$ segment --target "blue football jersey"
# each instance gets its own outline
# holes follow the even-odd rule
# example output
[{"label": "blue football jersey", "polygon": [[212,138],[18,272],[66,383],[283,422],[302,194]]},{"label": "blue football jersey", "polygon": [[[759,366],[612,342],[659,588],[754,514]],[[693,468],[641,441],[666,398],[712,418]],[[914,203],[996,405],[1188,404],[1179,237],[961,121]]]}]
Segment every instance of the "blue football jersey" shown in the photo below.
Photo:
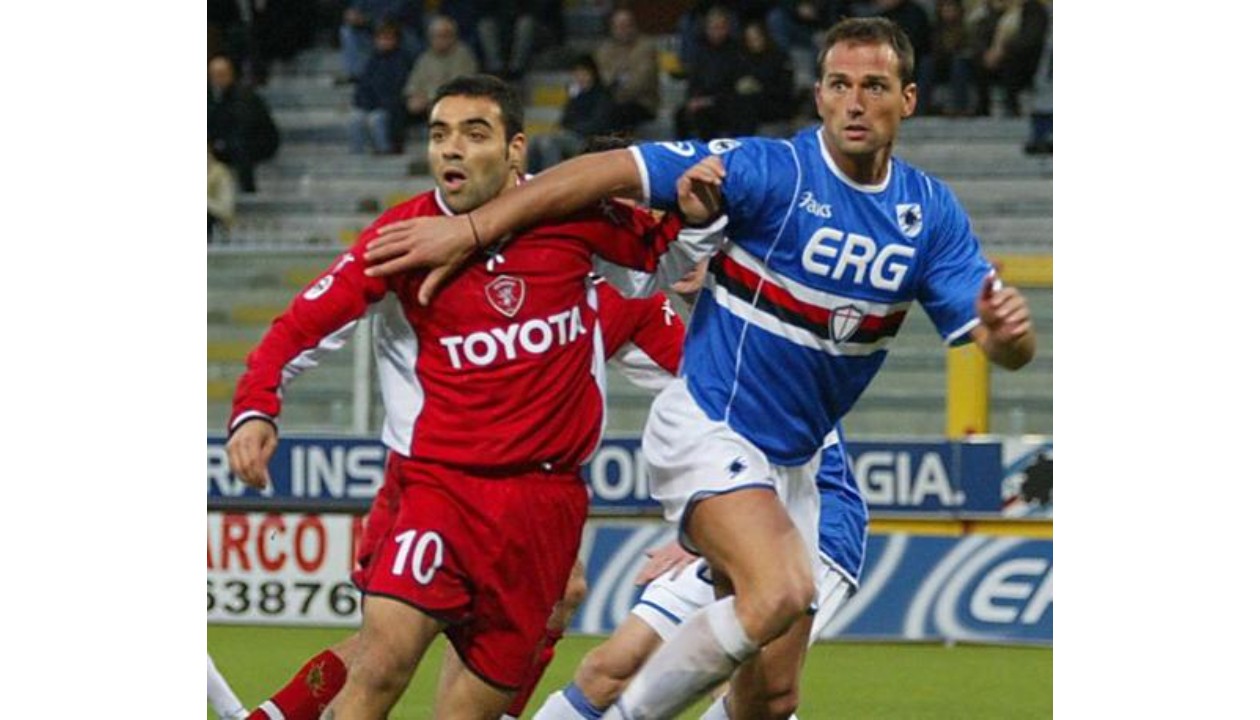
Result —
[{"label": "blue football jersey", "polygon": [[819,552],[830,559],[856,583],[860,578],[866,550],[869,516],[867,504],[857,484],[842,441],[824,446],[816,481],[821,499],[819,521]]},{"label": "blue football jersey", "polygon": [[913,301],[919,301],[946,342],[965,343],[978,320],[974,303],[991,265],[984,259],[965,212],[946,184],[895,158],[881,186],[861,186],[844,175],[824,150],[820,129],[813,127],[787,139],[748,138],[643,144],[632,148],[650,206],[677,209],[676,181],[687,169],[708,155],[720,155],[727,172],[722,188],[728,219],[728,244],[715,256],[688,327],[683,370],[690,392],[711,419],[724,421],[781,465],[802,465],[819,449],[827,432],[848,412],[878,370]]}]

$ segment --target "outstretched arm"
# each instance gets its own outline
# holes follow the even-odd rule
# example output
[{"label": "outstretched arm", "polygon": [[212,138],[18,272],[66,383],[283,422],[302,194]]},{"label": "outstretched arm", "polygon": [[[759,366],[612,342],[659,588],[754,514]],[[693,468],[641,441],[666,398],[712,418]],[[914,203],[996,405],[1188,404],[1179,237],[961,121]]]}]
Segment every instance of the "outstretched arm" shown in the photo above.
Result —
[{"label": "outstretched arm", "polygon": [[379,276],[422,267],[433,268],[420,289],[420,301],[426,305],[433,293],[476,249],[486,247],[505,235],[543,220],[562,217],[610,196],[642,197],[638,168],[630,150],[619,149],[605,152],[579,156],[556,166],[463,216],[412,219],[384,226],[367,247],[366,258],[370,264],[368,276]]}]

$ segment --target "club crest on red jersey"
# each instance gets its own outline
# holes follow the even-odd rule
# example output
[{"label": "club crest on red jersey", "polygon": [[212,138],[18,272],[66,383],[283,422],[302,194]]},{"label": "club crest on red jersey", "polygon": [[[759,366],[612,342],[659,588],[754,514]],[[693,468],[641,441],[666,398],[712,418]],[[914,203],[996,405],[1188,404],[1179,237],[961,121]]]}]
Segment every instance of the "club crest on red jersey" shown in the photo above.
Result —
[{"label": "club crest on red jersey", "polygon": [[839,343],[846,342],[856,331],[860,327],[864,314],[860,308],[850,303],[833,309],[830,318],[830,332],[833,341]]},{"label": "club crest on red jersey", "polygon": [[523,280],[516,277],[503,275],[497,277],[485,286],[486,297],[494,308],[504,315],[510,318],[515,316],[523,305],[525,294],[525,284]]}]

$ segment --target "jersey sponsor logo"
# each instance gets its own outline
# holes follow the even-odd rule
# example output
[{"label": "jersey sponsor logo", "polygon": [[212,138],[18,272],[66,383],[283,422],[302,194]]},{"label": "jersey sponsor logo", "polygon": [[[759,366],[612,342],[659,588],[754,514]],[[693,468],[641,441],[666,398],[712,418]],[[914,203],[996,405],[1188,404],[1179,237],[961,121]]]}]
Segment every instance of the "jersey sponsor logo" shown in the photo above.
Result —
[{"label": "jersey sponsor logo", "polygon": [[821,218],[830,219],[832,216],[831,205],[818,202],[814,197],[811,191],[806,190],[797,206],[806,212]]},{"label": "jersey sponsor logo", "polygon": [[898,224],[904,235],[908,238],[914,238],[918,236],[922,229],[923,225],[923,216],[921,206],[917,203],[911,204],[898,204],[896,207],[896,213]]},{"label": "jersey sponsor logo", "polygon": [[696,153],[697,149],[691,142],[661,142],[657,144],[667,150],[685,158],[693,157]]},{"label": "jersey sponsor logo", "polygon": [[484,287],[487,299],[494,308],[504,315],[510,318],[516,316],[523,304],[525,296],[525,284],[523,280],[514,276],[500,275]]},{"label": "jersey sponsor logo", "polygon": [[841,343],[848,341],[859,328],[864,317],[864,311],[855,304],[848,304],[832,309],[829,326],[832,342]]},{"label": "jersey sponsor logo", "polygon": [[824,227],[817,230],[808,241],[802,256],[802,266],[809,273],[837,280],[844,280],[847,272],[852,269],[850,280],[857,285],[868,284],[877,289],[895,292],[901,287],[916,249],[905,245],[890,243],[880,247],[874,239],[860,234]]},{"label": "jersey sponsor logo", "polygon": [[710,141],[707,146],[710,153],[714,155],[719,155],[735,149],[743,144],[736,140],[727,138],[721,138]]},{"label": "jersey sponsor logo", "polygon": [[462,369],[467,365],[484,367],[501,360],[514,361],[524,353],[541,355],[557,345],[564,346],[572,343],[588,331],[583,325],[580,308],[576,306],[568,310],[544,318],[537,318],[503,327],[492,328],[488,331],[479,331],[468,334],[440,338],[439,342],[448,352],[449,359],[455,369]]}]

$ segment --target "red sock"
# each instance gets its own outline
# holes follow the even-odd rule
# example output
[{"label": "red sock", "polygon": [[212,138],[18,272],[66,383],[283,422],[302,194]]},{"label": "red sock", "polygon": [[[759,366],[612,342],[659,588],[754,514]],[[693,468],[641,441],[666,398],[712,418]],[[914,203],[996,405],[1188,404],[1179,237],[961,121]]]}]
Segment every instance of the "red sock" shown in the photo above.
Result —
[{"label": "red sock", "polygon": [[531,667],[530,674],[520,688],[505,714],[515,718],[521,717],[533,693],[555,655],[555,646],[563,636],[563,630],[556,630],[548,629],[533,666]]},{"label": "red sock", "polygon": [[320,715],[344,685],[347,677],[347,670],[341,659],[330,650],[325,650],[309,660],[287,684],[248,716],[248,720],[271,720],[276,717],[275,710],[286,720],[318,720]]}]

